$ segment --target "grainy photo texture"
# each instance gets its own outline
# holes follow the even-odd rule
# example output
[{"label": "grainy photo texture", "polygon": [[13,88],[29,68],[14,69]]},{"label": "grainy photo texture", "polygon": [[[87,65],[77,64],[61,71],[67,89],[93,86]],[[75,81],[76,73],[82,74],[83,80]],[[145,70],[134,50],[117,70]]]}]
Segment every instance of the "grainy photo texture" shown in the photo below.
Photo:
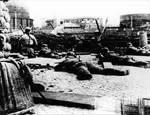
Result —
[{"label": "grainy photo texture", "polygon": [[150,115],[150,41],[150,0],[0,0],[0,115],[60,115],[64,114],[75,115]]}]

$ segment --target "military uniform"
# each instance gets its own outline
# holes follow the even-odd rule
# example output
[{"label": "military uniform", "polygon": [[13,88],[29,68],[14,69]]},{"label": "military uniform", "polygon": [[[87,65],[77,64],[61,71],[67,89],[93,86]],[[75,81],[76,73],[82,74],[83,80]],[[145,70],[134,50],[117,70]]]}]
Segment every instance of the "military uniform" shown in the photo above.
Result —
[{"label": "military uniform", "polygon": [[134,58],[126,56],[121,56],[118,54],[114,52],[113,53],[109,51],[109,49],[108,48],[104,48],[100,54],[104,55],[103,56],[101,59],[99,56],[99,62],[105,61],[112,62],[112,64],[120,65],[124,65],[137,66],[145,66],[143,67],[149,66],[148,62],[140,61],[134,59]]},{"label": "military uniform", "polygon": [[133,44],[129,43],[126,45],[128,45],[125,53],[128,55],[139,55],[146,56],[150,56],[150,52],[149,49],[143,49],[145,48],[141,49],[143,48],[137,48],[131,45]]},{"label": "military uniform", "polygon": [[38,54],[38,56],[50,58],[54,58],[59,59],[63,57],[57,53],[50,51],[52,50],[48,48],[47,44],[43,44],[42,48],[41,49]]},{"label": "military uniform", "polygon": [[36,56],[34,50],[35,46],[37,45],[37,41],[35,37],[33,35],[25,33],[21,38],[19,41],[20,49],[20,53],[25,56],[29,56],[27,57],[31,58]]},{"label": "military uniform", "polygon": [[76,74],[77,75],[77,79],[80,80],[88,80],[92,78],[92,74],[96,74],[111,75],[128,75],[129,73],[129,71],[128,70],[124,70],[109,68],[104,68],[101,66],[88,62],[83,62],[76,58],[69,58],[56,65],[54,69],[57,71],[64,71]]}]

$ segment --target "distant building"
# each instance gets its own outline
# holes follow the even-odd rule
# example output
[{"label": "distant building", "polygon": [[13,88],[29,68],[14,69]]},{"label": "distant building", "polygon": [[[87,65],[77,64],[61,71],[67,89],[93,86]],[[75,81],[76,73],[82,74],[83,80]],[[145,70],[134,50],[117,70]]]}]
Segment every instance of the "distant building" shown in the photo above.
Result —
[{"label": "distant building", "polygon": [[96,28],[97,26],[95,20],[95,19],[99,22],[99,26],[103,26],[102,22],[102,18],[99,18],[95,17],[97,18],[93,17],[80,17],[82,18],[77,18],[65,19],[63,20],[65,24],[66,23],[73,23],[79,25],[80,27],[87,28],[88,25],[88,28]]},{"label": "distant building", "polygon": [[92,31],[90,32],[95,31],[97,31],[97,25],[95,20],[97,20],[98,23],[100,28],[104,27],[103,26],[103,22],[102,18],[94,17],[82,17],[78,18],[71,18],[69,19],[70,18],[66,19],[61,20],[65,23],[64,24],[68,25],[72,25],[73,27],[77,28],[81,27],[80,28],[86,31],[90,31],[88,32]]},{"label": "distant building", "polygon": [[50,29],[54,29],[57,25],[56,19],[49,19],[47,20],[46,21],[46,27]]},{"label": "distant building", "polygon": [[52,30],[61,24],[59,23],[62,22],[64,26],[64,29],[68,31],[68,30],[71,31],[76,31],[73,29],[77,29],[81,31],[82,29],[82,31],[85,30],[91,32],[89,31],[93,32],[91,31],[97,31],[97,25],[95,20],[97,20],[98,23],[100,28],[102,28],[103,24],[103,22],[102,18],[88,17],[83,17],[79,18],[74,18],[58,19],[50,19],[46,20],[46,24],[45,28],[49,29],[47,30]]},{"label": "distant building", "polygon": [[11,20],[10,21],[10,27],[11,31],[20,29],[20,25],[24,28],[28,26],[31,27],[35,26],[33,24],[33,19],[31,19],[27,10],[23,7],[18,6],[10,4],[8,4],[7,7],[8,7]]},{"label": "distant building", "polygon": [[137,28],[145,26],[150,26],[150,14],[129,14],[127,15],[121,15],[120,18],[120,27],[127,28]]}]

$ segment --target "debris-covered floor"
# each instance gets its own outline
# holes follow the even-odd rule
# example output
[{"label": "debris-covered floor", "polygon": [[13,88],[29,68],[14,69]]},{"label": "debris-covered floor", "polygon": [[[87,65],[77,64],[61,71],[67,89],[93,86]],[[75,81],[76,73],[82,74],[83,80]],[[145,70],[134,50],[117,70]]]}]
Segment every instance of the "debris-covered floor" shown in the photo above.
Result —
[{"label": "debris-covered floor", "polygon": [[[34,81],[43,83],[46,87],[46,91],[47,90],[55,92],[70,93],[75,93],[79,94],[97,96],[101,98],[106,105],[111,106],[112,102],[107,100],[111,98],[114,100],[118,100],[125,97],[133,97],[131,98],[145,97],[149,98],[150,96],[150,82],[149,84],[150,79],[149,74],[150,76],[150,68],[145,69],[145,68],[134,67],[124,66],[119,66],[117,67],[124,68],[128,68],[130,71],[130,75],[124,76],[115,76],[97,75],[93,75],[93,78],[90,80],[80,81],[76,79],[76,75],[64,72],[54,72],[53,68],[49,70],[45,69],[40,69],[32,71],[32,72],[34,76]],[[63,113],[75,114],[79,112],[84,113],[92,111],[92,110],[80,110],[73,108],[69,108],[69,111],[67,107],[56,106],[44,105],[36,105],[36,109],[39,113],[44,114],[51,112],[53,115],[56,111],[56,115],[58,112]],[[60,60],[52,59],[41,58],[37,58],[35,59],[28,59],[27,58],[26,63],[38,63],[45,64],[49,63],[50,65],[54,65],[56,61],[57,62],[61,61]],[[89,55],[87,56],[81,56],[81,59],[91,61],[93,61],[93,56]],[[150,58],[150,57],[140,57],[141,60],[149,60]],[[110,110],[108,109],[107,113]],[[105,107],[103,108],[107,108],[107,106]],[[104,107],[99,107],[102,108]]]}]

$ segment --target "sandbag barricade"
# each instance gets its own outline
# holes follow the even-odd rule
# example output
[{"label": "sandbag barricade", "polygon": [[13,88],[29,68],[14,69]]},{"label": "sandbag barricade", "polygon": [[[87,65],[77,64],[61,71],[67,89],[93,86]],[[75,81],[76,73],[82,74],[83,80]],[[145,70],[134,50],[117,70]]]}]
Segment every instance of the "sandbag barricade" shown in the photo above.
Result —
[{"label": "sandbag barricade", "polygon": [[20,111],[26,109],[28,109],[34,105],[31,95],[30,87],[29,85],[32,81],[32,74],[31,74],[29,69],[28,66],[27,66],[20,61],[9,60],[3,59],[5,60],[0,60],[0,113],[7,114]]},{"label": "sandbag barricade", "polygon": [[0,1],[0,29],[4,29],[9,30],[10,28],[10,17],[8,7],[7,9],[6,4],[2,1]]}]

